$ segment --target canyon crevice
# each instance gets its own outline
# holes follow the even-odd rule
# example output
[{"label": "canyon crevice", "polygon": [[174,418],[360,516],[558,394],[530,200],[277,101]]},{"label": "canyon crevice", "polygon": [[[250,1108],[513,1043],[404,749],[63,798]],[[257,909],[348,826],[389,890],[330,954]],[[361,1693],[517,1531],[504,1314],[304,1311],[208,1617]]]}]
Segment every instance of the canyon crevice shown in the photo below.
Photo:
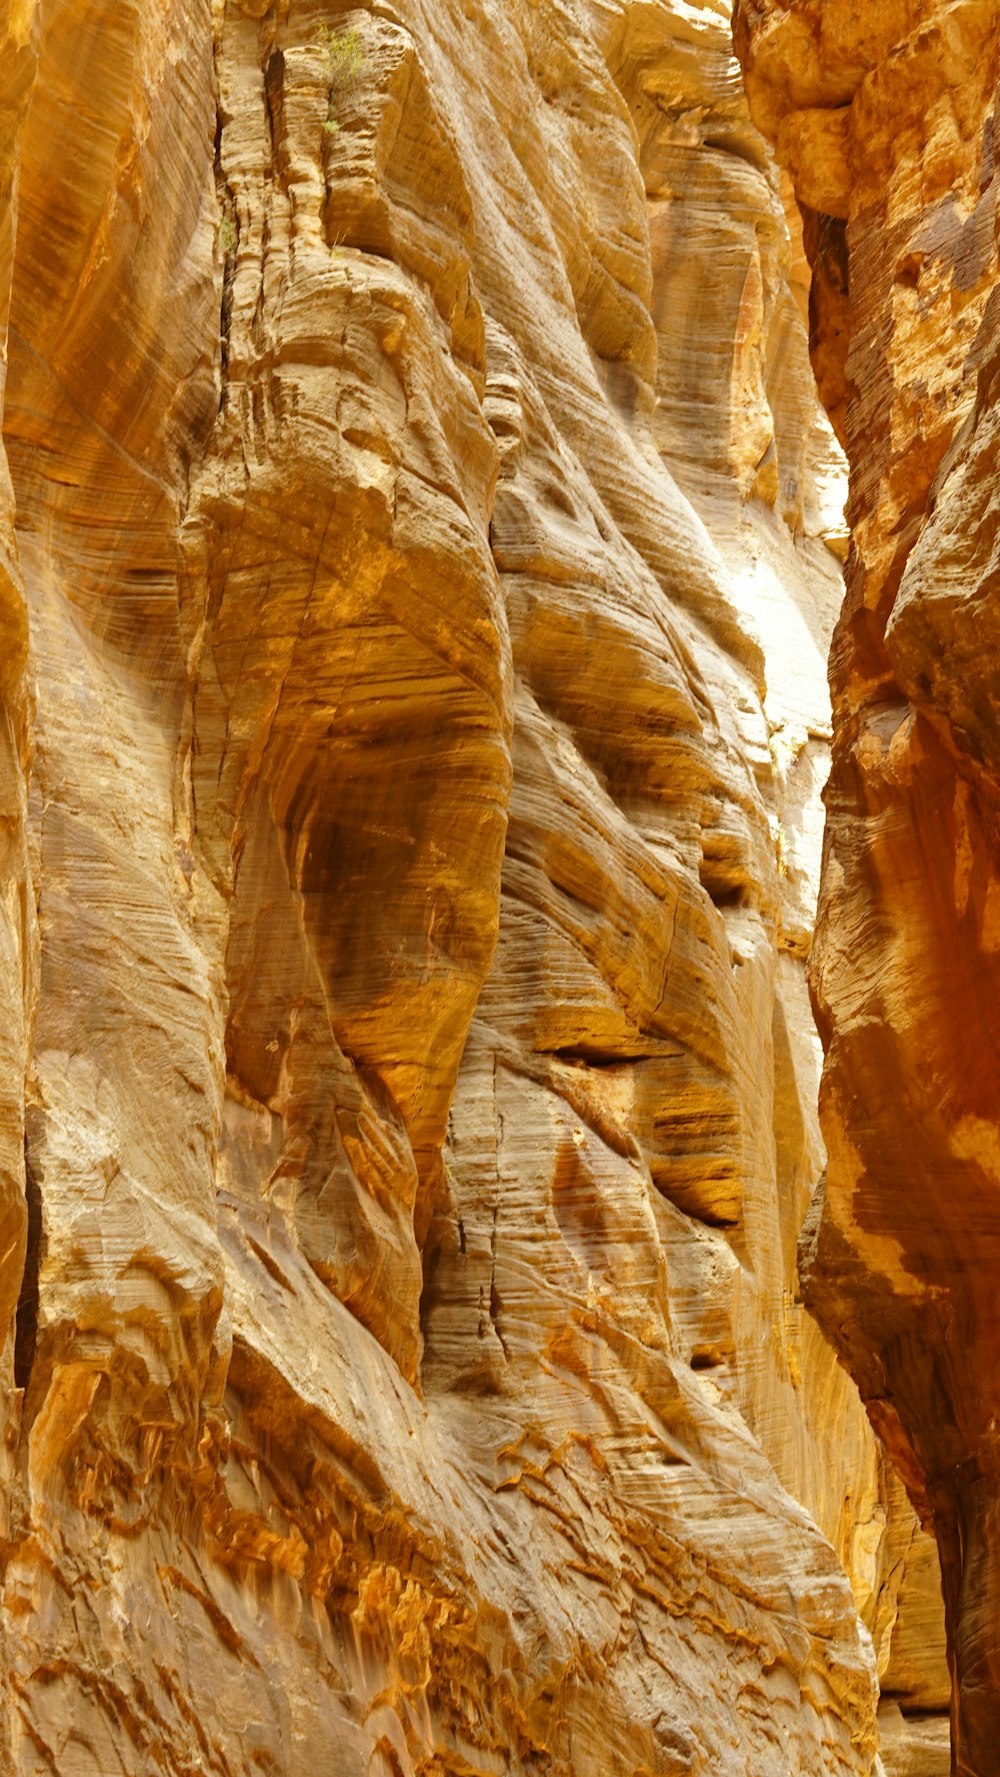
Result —
[{"label": "canyon crevice", "polygon": [[[949,1614],[960,1770],[992,1771],[996,1480],[990,1197],[999,1165],[991,1012],[999,940],[992,722],[992,300],[997,268],[992,112],[997,30],[989,5],[900,0],[863,31],[839,0],[745,0],[733,22],[727,0],[0,0],[0,1230],[0,1772],[34,1777],[298,1777],[937,1777],[949,1768],[942,1575]],[[825,883],[813,942],[830,752]]]},{"label": "canyon crevice", "polygon": [[953,1680],[954,1770],[982,1777],[997,1770],[1000,1756],[997,1326],[995,1286],[998,1094],[995,1048],[998,764],[993,626],[998,243],[995,132],[1000,26],[993,6],[913,0],[856,15],[841,5],[740,4],[737,35],[756,121],[772,137],[795,185],[818,278],[812,312],[813,362],[851,460],[851,543],[845,604],[831,655],[834,729],[827,849],[811,981],[826,1049],[822,1119],[830,1169],[807,1239],[806,1297],[845,1360],[940,1552]]}]

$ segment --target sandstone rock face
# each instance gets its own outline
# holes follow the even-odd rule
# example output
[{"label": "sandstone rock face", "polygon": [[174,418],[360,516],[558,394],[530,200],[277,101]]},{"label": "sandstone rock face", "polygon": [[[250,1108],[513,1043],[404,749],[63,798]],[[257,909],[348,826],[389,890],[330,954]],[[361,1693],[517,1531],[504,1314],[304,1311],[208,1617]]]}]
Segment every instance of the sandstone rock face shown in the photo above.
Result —
[{"label": "sandstone rock face", "polygon": [[[840,591],[842,464],[807,367],[801,244],[789,242],[774,165],[746,110],[724,0],[379,0],[368,9],[231,0],[8,0],[0,6],[0,304],[6,344],[0,496],[0,993],[4,1770],[41,1775],[337,1772],[345,1777],[638,1777],[871,1773],[878,1685],[934,1706],[935,1673],[905,1630],[932,1597],[929,1554],[845,1373],[796,1300],[796,1239],[823,1164],[814,1106],[819,1052],[805,991],[829,740],[826,658]],[[975,886],[978,789],[962,804]]]},{"label": "sandstone rock face", "polygon": [[756,121],[772,135],[795,183],[814,262],[813,345],[821,385],[845,437],[850,460],[852,541],[845,606],[832,653],[835,756],[828,795],[829,833],[813,984],[827,1051],[822,1122],[831,1157],[825,1198],[809,1237],[808,1299],[846,1359],[940,1549],[951,1648],[954,1769],[979,1775],[996,1772],[1000,1734],[1000,1639],[998,1635],[1000,1452],[997,1429],[998,1082],[995,1050],[998,771],[995,652],[998,245],[995,141],[1000,25],[995,7],[970,0],[911,0],[861,10],[829,1],[745,0],[737,26]]}]

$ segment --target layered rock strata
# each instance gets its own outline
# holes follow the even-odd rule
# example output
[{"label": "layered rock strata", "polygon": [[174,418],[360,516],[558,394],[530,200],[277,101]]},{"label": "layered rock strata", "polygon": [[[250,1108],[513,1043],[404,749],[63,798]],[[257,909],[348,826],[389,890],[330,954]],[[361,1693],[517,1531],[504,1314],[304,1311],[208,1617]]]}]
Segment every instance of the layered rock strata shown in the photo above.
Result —
[{"label": "layered rock strata", "polygon": [[795,1241],[822,1163],[813,1107],[818,1059],[804,991],[828,736],[825,659],[840,588],[839,456],[815,400],[777,177],[746,111],[722,1],[405,0],[358,9],[239,0],[10,0],[0,10],[5,472],[0,480],[3,908],[0,930],[5,1725],[0,1769],[60,1774],[337,1771],[345,1776],[870,1773],[878,1676],[900,1661],[899,1596],[922,1548],[847,1378],[795,1301]]},{"label": "layered rock strata", "polygon": [[841,428],[850,460],[852,541],[845,607],[833,647],[834,757],[828,797],[829,833],[813,984],[826,1047],[822,1121],[830,1155],[827,1189],[809,1241],[808,1299],[844,1356],[940,1550],[953,1677],[953,1769],[980,1777],[996,1771],[1000,1738],[998,1343],[996,1270],[1000,1247],[996,1012],[998,993],[998,742],[995,656],[998,243],[995,143],[1000,24],[995,7],[970,0],[911,0],[861,11],[829,1],[744,0],[737,30],[756,121],[773,137],[794,181],[816,272],[812,343],[822,391]]}]

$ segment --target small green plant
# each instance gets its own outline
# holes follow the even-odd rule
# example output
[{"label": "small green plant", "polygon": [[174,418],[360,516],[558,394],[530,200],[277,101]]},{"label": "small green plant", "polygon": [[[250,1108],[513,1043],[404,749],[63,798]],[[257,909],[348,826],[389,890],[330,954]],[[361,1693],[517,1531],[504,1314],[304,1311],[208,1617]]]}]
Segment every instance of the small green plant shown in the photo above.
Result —
[{"label": "small green plant", "polygon": [[319,45],[326,61],[330,87],[327,119],[324,125],[325,132],[334,133],[340,130],[340,125],[337,113],[339,104],[356,87],[365,65],[365,56],[360,33],[355,26],[339,33],[324,23],[318,30]]},{"label": "small green plant", "polygon": [[218,232],[218,240],[220,249],[225,255],[236,249],[238,238],[235,218],[228,214],[224,214],[220,217]]}]

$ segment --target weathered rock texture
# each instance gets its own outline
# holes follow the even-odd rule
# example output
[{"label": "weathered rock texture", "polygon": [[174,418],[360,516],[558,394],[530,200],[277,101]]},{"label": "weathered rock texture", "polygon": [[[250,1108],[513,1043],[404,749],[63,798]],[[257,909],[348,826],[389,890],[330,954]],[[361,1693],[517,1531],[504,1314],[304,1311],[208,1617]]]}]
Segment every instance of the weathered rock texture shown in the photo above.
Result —
[{"label": "weathered rock texture", "polygon": [[[1,506],[0,1316],[3,1352],[3,1770],[74,1777],[159,1773],[612,1777],[846,1777],[873,1769],[877,1686],[934,1705],[934,1661],[905,1632],[931,1604],[930,1557],[848,1379],[796,1301],[796,1238],[823,1163],[814,1109],[818,1056],[805,990],[829,734],[825,660],[841,586],[841,461],[808,372],[800,246],[789,243],[776,171],[747,113],[723,0],[400,0],[352,10],[280,0],[4,0],[0,5],[0,292],[6,345]],[[970,768],[962,818],[966,918],[985,921],[980,777]],[[993,964],[961,987],[952,950],[935,960],[967,1023]],[[963,1055],[967,1092],[989,1081],[990,1055]],[[926,448],[935,384],[907,420]],[[940,727],[921,719],[927,759],[944,758]],[[906,1137],[917,1179],[936,1150]]]},{"label": "weathered rock texture", "polygon": [[997,1269],[1000,1258],[997,1007],[1000,1002],[1000,736],[997,694],[998,191],[995,150],[1000,21],[995,5],[968,0],[907,0],[862,9],[832,1],[740,0],[738,33],[756,119],[773,137],[795,183],[814,266],[813,347],[821,386],[850,454],[852,536],[845,607],[832,654],[835,756],[828,795],[829,835],[813,985],[827,1050],[822,1121],[831,1156],[825,1199],[810,1236],[808,1299],[844,1355],[940,1549],[949,1627],[954,1769],[982,1777],[1000,1770],[1000,1389]]}]

